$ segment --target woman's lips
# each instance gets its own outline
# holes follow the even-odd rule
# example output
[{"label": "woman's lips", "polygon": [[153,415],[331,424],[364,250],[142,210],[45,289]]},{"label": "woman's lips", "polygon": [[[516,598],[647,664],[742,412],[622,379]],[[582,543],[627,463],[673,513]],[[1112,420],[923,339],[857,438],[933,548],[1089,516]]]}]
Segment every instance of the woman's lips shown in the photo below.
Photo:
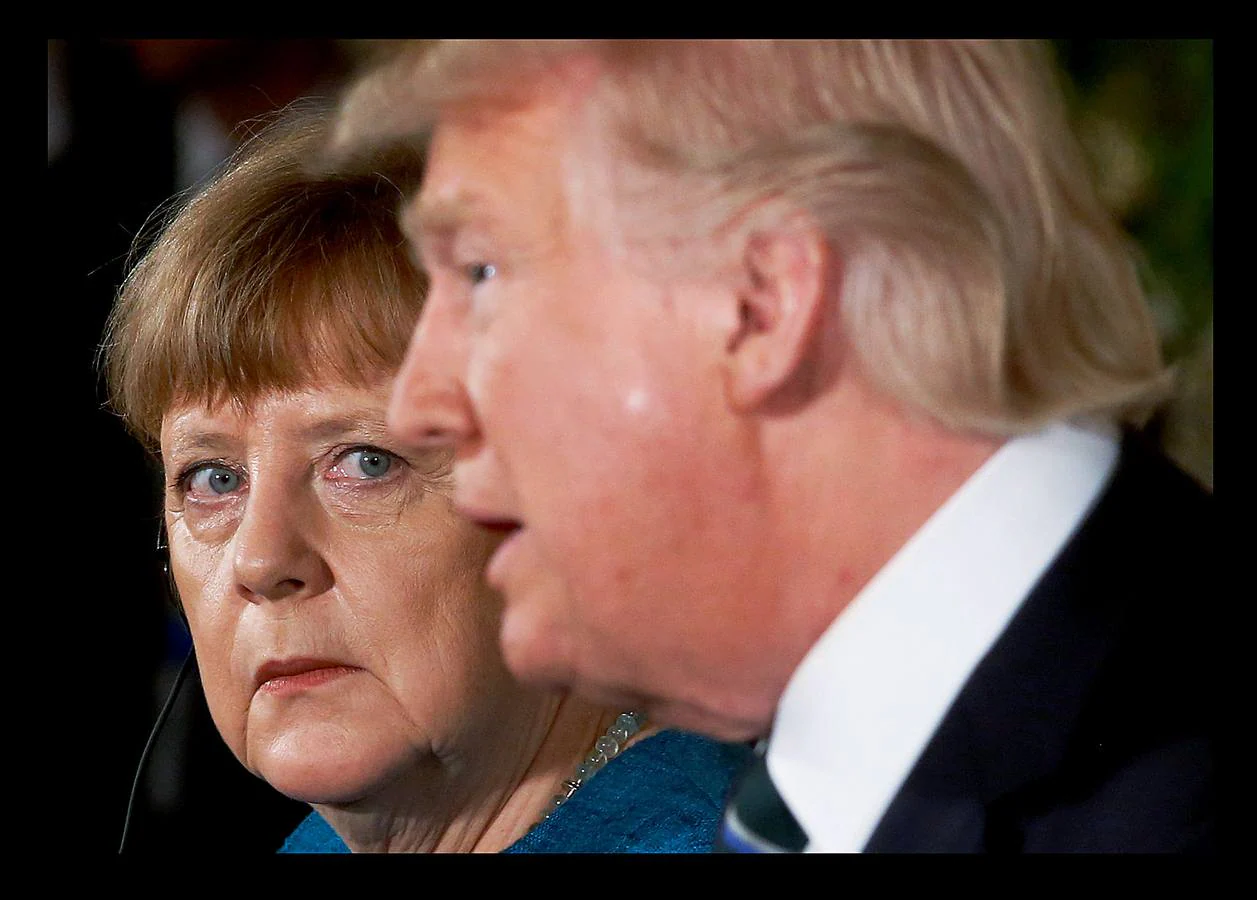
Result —
[{"label": "woman's lips", "polygon": [[308,659],[297,659],[269,662],[263,665],[257,672],[258,691],[274,695],[289,693],[310,689],[329,682],[359,670],[359,668],[332,661]]}]

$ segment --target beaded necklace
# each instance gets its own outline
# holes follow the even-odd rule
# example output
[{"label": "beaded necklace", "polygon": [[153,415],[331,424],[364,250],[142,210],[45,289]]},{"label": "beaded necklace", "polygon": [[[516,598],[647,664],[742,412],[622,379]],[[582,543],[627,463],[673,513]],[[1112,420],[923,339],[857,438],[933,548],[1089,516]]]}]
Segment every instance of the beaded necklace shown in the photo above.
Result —
[{"label": "beaded necklace", "polygon": [[563,782],[561,792],[552,796],[552,807],[540,821],[545,821],[587,781],[612,759],[619,755],[630,738],[639,732],[645,721],[645,715],[637,712],[624,712],[619,715],[603,736],[598,739],[591,751],[577,767],[571,779]]}]

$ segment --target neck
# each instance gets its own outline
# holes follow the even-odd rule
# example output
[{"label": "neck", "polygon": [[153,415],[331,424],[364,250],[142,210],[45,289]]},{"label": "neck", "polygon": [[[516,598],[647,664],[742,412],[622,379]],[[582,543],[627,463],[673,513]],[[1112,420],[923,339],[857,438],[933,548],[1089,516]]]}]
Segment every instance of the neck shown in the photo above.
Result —
[{"label": "neck", "polygon": [[767,508],[788,511],[765,530],[777,541],[773,557],[783,562],[777,575],[779,588],[778,632],[791,646],[780,656],[786,664],[777,675],[781,689],[805,654],[867,584],[942,505],[1001,447],[1002,438],[954,432],[866,390],[832,397],[811,413],[844,424],[841,429],[805,423],[800,429],[787,425],[767,439],[766,467],[772,473],[774,498]]},{"label": "neck", "polygon": [[314,805],[353,852],[421,852],[498,853],[517,841],[554,808],[553,798],[621,712],[591,705],[565,694],[546,704],[524,734],[506,734],[476,760],[464,759],[454,766],[433,760],[410,773],[411,784],[397,793],[387,808],[365,801],[348,805]]}]

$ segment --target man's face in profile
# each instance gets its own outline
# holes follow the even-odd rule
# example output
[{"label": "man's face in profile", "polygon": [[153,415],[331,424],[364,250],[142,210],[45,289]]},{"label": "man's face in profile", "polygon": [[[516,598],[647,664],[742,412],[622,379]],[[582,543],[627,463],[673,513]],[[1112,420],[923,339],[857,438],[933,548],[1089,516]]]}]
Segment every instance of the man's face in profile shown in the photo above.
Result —
[{"label": "man's face in profile", "polygon": [[727,412],[718,362],[726,323],[718,320],[720,284],[661,280],[611,233],[598,202],[574,202],[575,184],[608,161],[578,138],[578,98],[560,90],[519,108],[447,113],[435,129],[423,190],[404,214],[404,223],[431,278],[431,293],[393,394],[389,426],[410,439],[439,439],[456,445],[456,502],[463,513],[508,536],[488,567],[488,580],[506,595],[502,647],[511,670],[528,682],[572,686],[594,699],[615,703],[645,703],[657,719],[734,738],[755,732],[769,709],[736,682],[761,649],[749,635],[766,630],[754,601],[764,575],[753,550],[764,523],[754,503],[754,468],[745,464],[746,441]]}]

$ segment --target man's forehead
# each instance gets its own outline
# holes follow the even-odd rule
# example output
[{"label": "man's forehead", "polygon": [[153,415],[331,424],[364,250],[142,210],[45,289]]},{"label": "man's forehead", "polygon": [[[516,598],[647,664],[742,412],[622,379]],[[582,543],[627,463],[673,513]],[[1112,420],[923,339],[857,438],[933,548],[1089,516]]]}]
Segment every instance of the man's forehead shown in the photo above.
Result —
[{"label": "man's forehead", "polygon": [[446,234],[475,225],[488,225],[496,195],[511,191],[509,180],[502,184],[502,170],[513,170],[509,147],[496,148],[487,134],[468,134],[454,123],[443,122],[433,131],[424,178],[418,190],[406,205],[402,217],[403,229],[410,239]]},{"label": "man's forehead", "polygon": [[548,208],[564,196],[562,160],[572,152],[573,109],[553,98],[538,98],[535,103],[496,109],[482,107],[458,113],[450,113],[438,119],[429,148],[427,171],[419,190],[406,205],[402,218],[403,228],[411,240],[472,228],[492,229],[522,203],[530,206],[539,217],[553,214]]}]

